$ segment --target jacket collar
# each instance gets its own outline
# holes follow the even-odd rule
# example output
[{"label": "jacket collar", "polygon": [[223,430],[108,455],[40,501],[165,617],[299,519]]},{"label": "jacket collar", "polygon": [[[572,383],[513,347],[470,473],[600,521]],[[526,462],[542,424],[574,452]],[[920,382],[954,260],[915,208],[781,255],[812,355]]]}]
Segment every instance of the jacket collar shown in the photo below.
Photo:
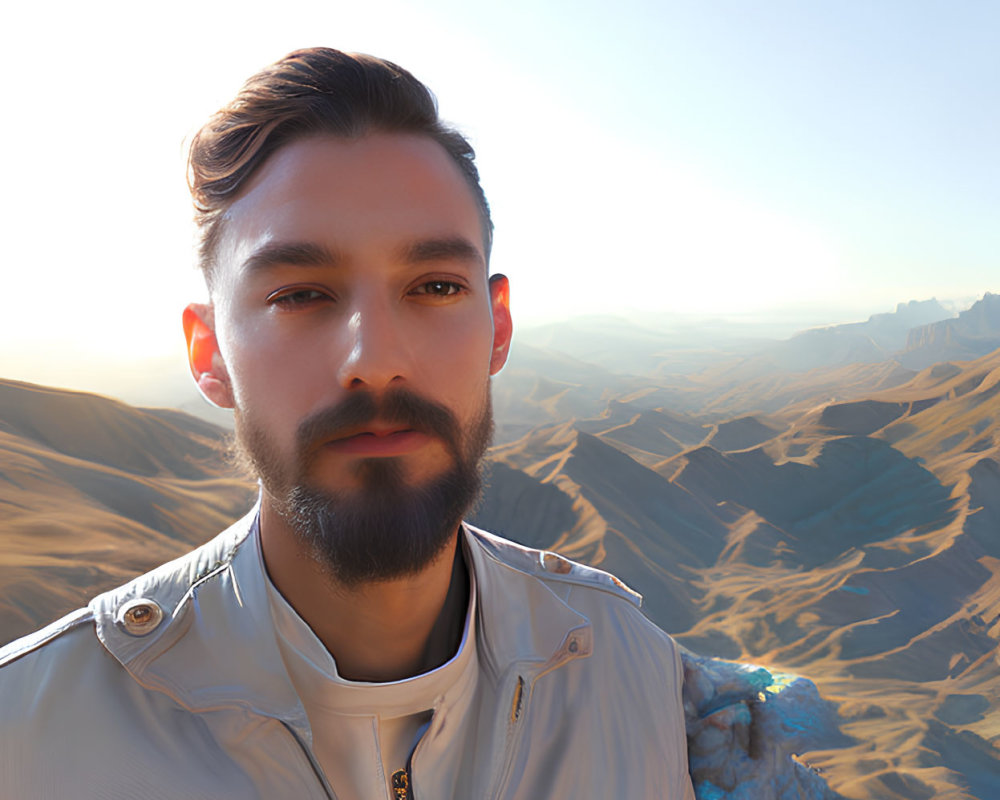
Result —
[{"label": "jacket collar", "polygon": [[570,658],[589,655],[591,650],[591,633],[588,619],[568,604],[569,584],[551,584],[538,578],[544,574],[543,554],[464,524],[466,552],[470,554],[479,589],[479,656],[495,680],[514,665],[525,672],[547,671]]},{"label": "jacket collar", "polygon": [[[91,601],[97,634],[104,646],[141,685],[166,693],[193,712],[234,705],[282,719],[310,738],[307,718],[284,668],[272,623],[257,524],[259,503],[246,516],[202,547]],[[590,622],[567,603],[570,583],[543,581],[546,555],[463,525],[465,552],[470,555],[479,591],[478,645],[481,663],[494,682],[512,668],[536,676],[591,652]],[[164,617],[155,629],[135,636],[122,613],[137,602],[153,602]]]}]

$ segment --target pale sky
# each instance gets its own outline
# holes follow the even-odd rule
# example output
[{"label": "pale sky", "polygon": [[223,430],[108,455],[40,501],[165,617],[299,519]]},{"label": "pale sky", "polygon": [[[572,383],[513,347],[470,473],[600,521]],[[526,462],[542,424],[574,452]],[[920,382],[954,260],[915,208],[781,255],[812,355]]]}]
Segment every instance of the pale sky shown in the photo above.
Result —
[{"label": "pale sky", "polygon": [[836,322],[885,310],[908,299],[972,299],[1000,285],[1000,2],[833,2],[723,0],[592,2],[337,2],[174,2],[158,5],[96,1],[19,5],[7,13],[0,43],[4,80],[2,223],[6,304],[0,319],[0,376],[87,388],[86,373],[183,353],[179,311],[205,294],[192,259],[191,212],[184,179],[185,140],[257,69],[298,47],[321,44],[384,56],[408,68],[437,94],[443,116],[465,132],[474,144],[497,229],[493,268],[511,277],[515,319],[524,322],[579,313],[664,310],[697,313],[778,313],[818,308],[816,322]]}]

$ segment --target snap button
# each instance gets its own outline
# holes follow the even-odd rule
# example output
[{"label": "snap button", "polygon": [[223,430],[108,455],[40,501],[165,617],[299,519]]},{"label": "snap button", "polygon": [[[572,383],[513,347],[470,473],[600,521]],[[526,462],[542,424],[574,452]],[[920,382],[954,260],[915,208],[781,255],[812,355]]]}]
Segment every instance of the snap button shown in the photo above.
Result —
[{"label": "snap button", "polygon": [[163,612],[159,605],[150,599],[139,598],[129,601],[120,608],[116,617],[116,622],[123,627],[126,632],[134,636],[144,636],[155,630],[163,619]]},{"label": "snap button", "polygon": [[578,652],[579,648],[579,644],[577,638],[572,638],[568,644],[568,651],[574,654]]},{"label": "snap button", "polygon": [[571,572],[573,564],[569,560],[553,552],[543,552],[541,556],[543,569],[548,572],[556,574],[567,574]]}]

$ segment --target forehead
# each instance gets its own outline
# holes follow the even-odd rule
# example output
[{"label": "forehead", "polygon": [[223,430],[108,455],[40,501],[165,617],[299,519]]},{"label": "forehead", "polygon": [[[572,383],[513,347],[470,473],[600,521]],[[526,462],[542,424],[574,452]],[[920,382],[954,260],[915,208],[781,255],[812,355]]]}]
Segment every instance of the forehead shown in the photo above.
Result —
[{"label": "forehead", "polygon": [[237,277],[240,265],[257,249],[275,242],[315,243],[347,255],[371,255],[427,239],[466,238],[479,250],[485,265],[478,205],[465,179],[446,151],[430,138],[414,135],[376,133],[353,139],[320,136],[296,141],[281,148],[261,167],[225,214],[217,264],[232,277]]}]

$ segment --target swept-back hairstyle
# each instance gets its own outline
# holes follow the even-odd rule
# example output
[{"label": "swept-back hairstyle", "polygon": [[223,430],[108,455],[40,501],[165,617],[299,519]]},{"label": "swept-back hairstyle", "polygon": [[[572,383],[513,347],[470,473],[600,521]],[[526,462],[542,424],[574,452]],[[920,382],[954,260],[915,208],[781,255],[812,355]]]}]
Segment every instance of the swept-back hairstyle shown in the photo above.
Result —
[{"label": "swept-back hairstyle", "polygon": [[330,48],[310,48],[293,52],[250,78],[231,102],[212,116],[193,138],[188,159],[188,181],[195,208],[195,220],[200,232],[199,263],[210,287],[225,213],[249,178],[276,150],[298,139],[323,134],[352,139],[373,132],[425,135],[440,144],[459,168],[477,203],[482,225],[485,253],[488,260],[492,242],[492,225],[488,203],[480,185],[472,147],[462,135],[439,120],[434,94],[407,71],[388,61],[362,54],[346,54]]}]

